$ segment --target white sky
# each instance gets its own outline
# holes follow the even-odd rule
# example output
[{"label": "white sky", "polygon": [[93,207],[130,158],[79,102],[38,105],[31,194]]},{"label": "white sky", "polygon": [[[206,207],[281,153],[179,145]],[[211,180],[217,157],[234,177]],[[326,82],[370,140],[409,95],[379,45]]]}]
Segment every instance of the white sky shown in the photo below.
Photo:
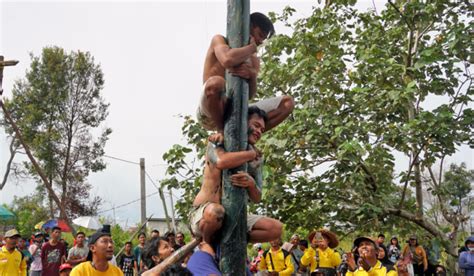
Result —
[{"label": "white sky", "polygon": [[[0,53],[7,59],[15,59],[20,61],[19,65],[4,69],[4,96],[10,97],[14,80],[23,78],[30,62],[29,53],[40,54],[43,47],[55,45],[70,51],[74,50],[89,51],[102,68],[105,78],[104,98],[110,103],[110,114],[105,124],[114,130],[106,147],[106,154],[136,162],[142,157],[146,159],[146,170],[156,182],[164,176],[164,162],[161,157],[174,143],[184,143],[181,133],[182,120],[178,118],[177,114],[194,114],[201,91],[203,60],[211,38],[215,33],[225,34],[226,22],[226,1],[143,1],[139,2],[117,1],[52,1],[48,2],[32,1],[10,1],[0,0]],[[102,211],[139,198],[139,166],[106,158],[109,167],[102,172],[91,175],[89,179],[93,186],[92,194],[96,194],[104,199]],[[255,1],[251,2],[251,10],[266,13],[273,11],[279,13],[287,5],[297,8],[297,17],[308,17],[311,13],[311,8],[317,1]],[[21,196],[28,194],[33,190],[35,184],[28,182],[17,184],[12,181],[0,192],[0,203],[10,203],[14,195]],[[134,224],[140,219],[140,202],[115,210],[116,219],[123,223]],[[8,145],[2,129],[0,133],[0,176],[3,176],[8,158]],[[157,195],[147,198],[147,215],[153,214],[157,217],[163,217],[162,204]],[[471,169],[474,162],[472,151],[467,148],[455,157],[456,162],[465,161]],[[363,0],[359,5],[362,10],[372,6],[372,0]],[[157,191],[147,178],[147,194]],[[380,12],[385,1],[375,1]],[[285,32],[282,26],[276,25],[277,32]],[[111,211],[104,214],[113,217]]]}]

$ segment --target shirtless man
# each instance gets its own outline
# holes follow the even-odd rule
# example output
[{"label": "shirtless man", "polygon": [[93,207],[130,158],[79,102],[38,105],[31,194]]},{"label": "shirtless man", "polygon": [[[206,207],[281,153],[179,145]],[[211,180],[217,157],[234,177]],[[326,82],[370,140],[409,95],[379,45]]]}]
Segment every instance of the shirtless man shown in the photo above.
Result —
[{"label": "shirtless man", "polygon": [[[236,152],[225,152],[223,145],[214,145],[213,140],[218,141],[218,138],[213,139],[208,143],[203,183],[200,191],[193,202],[194,209],[190,214],[191,227],[194,234],[203,238],[204,242],[210,244],[213,236],[216,231],[221,228],[224,215],[224,208],[221,204],[222,188],[221,182],[222,176],[222,170],[234,168],[249,162],[248,169],[249,173],[243,172],[239,172],[231,176],[232,185],[247,189],[249,199],[254,202],[259,202],[261,198],[262,180],[262,158],[254,147],[254,145],[260,138],[265,129],[267,119],[265,112],[256,107],[249,107],[248,112],[248,124],[250,131],[248,138],[249,150]],[[249,214],[247,217],[247,227],[250,239],[249,242],[266,242],[280,237],[282,230],[282,224],[277,220],[261,216]]]},{"label": "shirtless man", "polygon": [[[259,70],[259,60],[256,55],[258,45],[261,45],[266,38],[271,37],[274,33],[274,27],[270,20],[264,15],[260,13],[254,13],[250,15],[250,43],[240,48],[230,48],[225,38],[221,35],[215,35],[212,39],[211,44],[207,52],[204,66],[203,83],[203,92],[197,112],[198,121],[208,130],[216,130],[222,133],[224,126],[224,117],[227,99],[225,96],[225,71],[228,70],[232,75],[240,77],[248,81],[249,85],[249,98],[251,99],[255,96],[256,92],[257,75]],[[267,113],[268,119],[266,126],[267,131],[280,123],[292,112],[294,105],[293,99],[286,95],[263,100],[254,104]]]}]

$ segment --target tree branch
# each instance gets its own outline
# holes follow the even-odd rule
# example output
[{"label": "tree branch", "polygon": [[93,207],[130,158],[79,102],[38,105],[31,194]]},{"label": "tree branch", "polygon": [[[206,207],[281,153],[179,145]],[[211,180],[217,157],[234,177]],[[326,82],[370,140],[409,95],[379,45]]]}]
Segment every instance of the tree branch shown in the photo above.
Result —
[{"label": "tree branch", "polygon": [[11,166],[14,158],[17,152],[17,149],[20,147],[15,145],[15,143],[16,139],[14,135],[10,144],[9,151],[10,149],[10,157],[7,163],[7,165],[3,180],[2,181],[0,184],[0,190],[2,190],[6,184],[9,175],[11,170]]},{"label": "tree branch", "polygon": [[[385,213],[397,216],[403,218],[416,224],[424,229],[434,236],[440,239],[444,242],[449,244],[451,242],[442,231],[441,231],[431,222],[423,218],[420,218],[416,215],[407,211],[394,208],[384,208]],[[455,247],[450,247],[447,253],[457,258],[457,251]]]},{"label": "tree branch", "polygon": [[398,12],[401,17],[405,22],[406,23],[408,28],[411,30],[413,30],[413,29],[412,25],[411,25],[403,14],[395,4],[390,0],[388,0],[389,4]]}]

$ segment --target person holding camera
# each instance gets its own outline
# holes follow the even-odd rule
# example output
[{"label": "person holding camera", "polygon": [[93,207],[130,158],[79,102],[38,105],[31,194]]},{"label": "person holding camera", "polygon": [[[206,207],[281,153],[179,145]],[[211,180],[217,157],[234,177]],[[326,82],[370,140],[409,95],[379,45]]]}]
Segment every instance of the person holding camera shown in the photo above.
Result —
[{"label": "person holding camera", "polygon": [[339,243],[336,234],[328,230],[322,229],[322,230],[314,231],[308,236],[308,240],[311,242],[311,247],[306,250],[305,251],[301,259],[301,264],[304,266],[310,266],[311,275],[315,275],[336,276],[336,268],[340,265],[342,261],[339,253],[332,249],[337,247]]}]

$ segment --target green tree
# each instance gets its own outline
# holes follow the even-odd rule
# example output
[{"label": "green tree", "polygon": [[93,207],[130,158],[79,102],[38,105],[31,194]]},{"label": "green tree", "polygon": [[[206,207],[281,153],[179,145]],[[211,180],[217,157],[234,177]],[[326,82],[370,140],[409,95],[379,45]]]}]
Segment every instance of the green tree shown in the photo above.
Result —
[{"label": "green tree", "polygon": [[[108,114],[108,105],[102,97],[101,92],[104,83],[103,74],[99,65],[95,64],[94,59],[89,53],[80,51],[67,53],[59,47],[45,47],[40,56],[31,55],[31,64],[25,78],[15,82],[12,99],[4,103],[11,113],[19,128],[26,143],[32,150],[45,173],[51,185],[41,185],[39,191],[48,193],[51,215],[69,219],[79,215],[90,215],[95,213],[101,202],[100,198],[91,196],[89,191],[91,186],[87,181],[88,173],[103,170],[106,166],[102,159],[105,144],[112,129],[107,128],[97,129],[106,118]],[[2,125],[13,140],[12,145],[12,156],[16,153],[20,146],[10,125],[3,119]],[[20,166],[26,174],[32,176],[40,183],[42,182],[29,162],[22,162]],[[56,206],[65,211],[58,214]]]},{"label": "green tree", "polygon": [[[468,1],[390,1],[382,11],[358,11],[352,6],[356,1],[327,1],[325,5],[315,7],[308,18],[293,20],[294,9],[288,7],[280,14],[271,13],[271,17],[292,29],[291,35],[277,35],[268,42],[262,60],[259,87],[259,96],[271,96],[281,93],[293,96],[297,106],[288,120],[267,134],[258,146],[266,157],[264,199],[256,210],[281,219],[290,231],[299,226],[309,229],[328,225],[340,233],[350,231],[365,233],[377,231],[391,232],[395,229],[404,235],[413,230],[422,230],[439,239],[448,253],[456,257],[460,223],[466,218],[441,204],[443,216],[449,227],[438,225],[427,213],[423,194],[432,184],[438,187],[430,191],[442,202],[445,195],[438,191],[451,188],[453,182],[434,175],[435,169],[442,172],[445,158],[456,153],[461,145],[474,146],[472,96],[472,76],[469,70],[472,60],[472,44],[468,36],[473,26],[472,18],[473,12]],[[178,207],[183,217],[199,184],[201,171],[189,165],[188,152],[199,153],[196,160],[201,160],[207,135],[190,117],[185,117],[183,132],[190,146],[175,146],[164,156],[170,176],[163,184],[185,189],[185,197]],[[407,162],[403,171],[395,171],[395,162]],[[429,180],[424,182],[423,173],[429,174]],[[397,159],[395,153],[401,153],[405,157]]]},{"label": "green tree", "polygon": [[41,221],[46,221],[49,216],[48,210],[43,203],[43,199],[40,195],[36,194],[36,195],[21,197],[14,197],[14,199],[10,205],[11,210],[16,216],[14,221],[16,229],[20,232],[22,236],[30,236],[35,230],[34,226]]}]

